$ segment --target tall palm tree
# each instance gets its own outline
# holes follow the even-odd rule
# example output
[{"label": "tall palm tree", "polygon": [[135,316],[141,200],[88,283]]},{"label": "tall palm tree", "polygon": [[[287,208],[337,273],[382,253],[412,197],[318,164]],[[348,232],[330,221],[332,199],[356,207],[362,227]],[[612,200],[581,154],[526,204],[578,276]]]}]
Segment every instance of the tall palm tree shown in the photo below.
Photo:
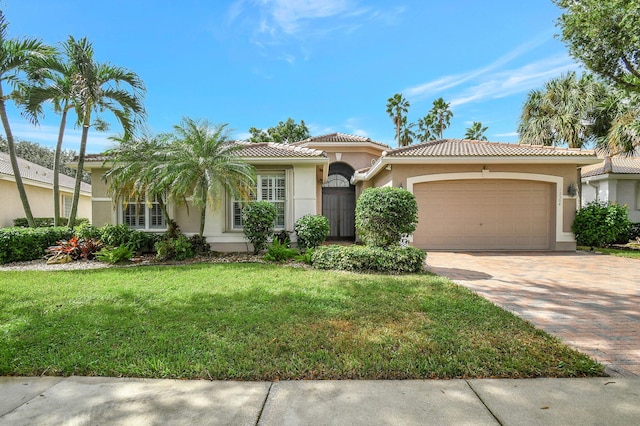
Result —
[{"label": "tall palm tree", "polygon": [[413,140],[416,136],[416,133],[412,130],[415,126],[415,123],[407,124],[407,117],[403,117],[402,123],[402,127],[400,137],[400,146],[407,146],[412,144]]},{"label": "tall palm tree", "polygon": [[485,133],[489,127],[483,126],[481,122],[473,122],[471,126],[466,129],[465,139],[473,140],[486,141],[487,137],[486,138]]},{"label": "tall palm tree", "polygon": [[612,156],[620,154],[634,154],[640,145],[640,95],[613,88],[603,101],[598,104],[594,128],[596,136],[596,148],[606,154]]},{"label": "tall palm tree", "polygon": [[423,118],[419,118],[417,123],[418,129],[416,136],[421,142],[425,142],[433,139],[434,135],[434,129],[435,117],[430,113]]},{"label": "tall palm tree", "polygon": [[434,118],[434,123],[433,127],[439,139],[442,139],[444,130],[449,127],[450,123],[450,119],[454,116],[450,108],[450,104],[445,102],[443,98],[438,98],[433,102],[433,106],[430,112]]},{"label": "tall palm tree", "polygon": [[[21,77],[28,67],[32,59],[52,54],[53,50],[37,39],[9,39],[7,33],[8,24],[2,11],[0,9],[0,117],[5,131],[10,159],[18,191],[29,226],[35,227],[35,223],[19,169],[15,147],[15,143],[9,122],[6,109],[6,101],[13,98],[17,93],[15,89],[21,84]],[[3,87],[4,83],[9,83],[14,89],[6,94]]]},{"label": "tall palm tree", "polygon": [[110,111],[122,127],[125,136],[131,135],[139,121],[144,115],[144,108],[142,100],[145,90],[142,80],[132,71],[105,63],[95,62],[92,44],[85,38],[77,40],[70,36],[67,42],[67,50],[70,66],[78,72],[74,78],[74,90],[77,95],[75,109],[78,119],[78,124],[82,126],[82,130],[78,160],[78,172],[76,176],[73,201],[68,226],[73,227],[75,222],[89,129],[92,125],[101,130],[106,129],[105,124],[99,117],[92,123],[93,115],[105,111]]},{"label": "tall palm tree", "polygon": [[397,93],[387,100],[386,113],[390,116],[396,129],[396,139],[398,143],[398,146],[403,146],[401,142],[401,135],[403,124],[406,124],[406,115],[410,106],[409,101],[404,98],[402,94]]},{"label": "tall palm tree", "polygon": [[212,125],[206,120],[196,120],[184,117],[179,125],[174,126],[174,131],[170,137],[165,162],[160,168],[159,187],[167,190],[169,198],[179,203],[186,203],[187,197],[192,197],[192,202],[201,211],[199,235],[203,235],[206,217],[206,210],[208,205],[215,207],[225,193],[238,200],[249,199],[251,192],[255,185],[255,176],[253,167],[237,156],[238,152],[243,146],[230,141],[227,125]]},{"label": "tall palm tree", "polygon": [[535,90],[529,93],[523,108],[518,129],[520,136],[521,143],[527,143],[545,145],[558,145],[565,144],[572,148],[580,148],[592,141],[594,137],[594,123],[596,119],[595,110],[597,105],[602,99],[606,91],[603,85],[588,75],[583,75],[579,79],[574,71],[546,83],[543,90]]},{"label": "tall palm tree", "polygon": [[[44,58],[39,65],[41,69],[41,83],[27,86],[23,95],[25,108],[23,115],[34,124],[38,124],[39,116],[43,115],[43,105],[50,102],[55,112],[61,115],[58,133],[58,137],[54,155],[53,178],[54,224],[59,227],[60,217],[59,174],[60,175],[62,146],[69,111],[76,108],[78,94],[76,81],[79,77],[79,70],[75,69],[71,62],[56,55]],[[71,39],[62,45],[68,59],[73,47]]]}]

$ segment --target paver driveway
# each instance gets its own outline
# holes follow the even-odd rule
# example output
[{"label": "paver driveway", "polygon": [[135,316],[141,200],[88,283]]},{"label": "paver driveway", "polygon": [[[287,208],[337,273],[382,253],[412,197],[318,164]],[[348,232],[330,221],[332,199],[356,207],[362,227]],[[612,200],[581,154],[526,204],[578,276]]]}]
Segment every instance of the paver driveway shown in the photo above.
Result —
[{"label": "paver driveway", "polygon": [[640,377],[640,260],[582,252],[566,253],[533,252],[529,253],[500,253],[484,252],[470,253],[430,252],[427,257],[427,269],[436,274],[445,276],[469,288],[501,307],[512,312],[602,363],[611,376]]}]

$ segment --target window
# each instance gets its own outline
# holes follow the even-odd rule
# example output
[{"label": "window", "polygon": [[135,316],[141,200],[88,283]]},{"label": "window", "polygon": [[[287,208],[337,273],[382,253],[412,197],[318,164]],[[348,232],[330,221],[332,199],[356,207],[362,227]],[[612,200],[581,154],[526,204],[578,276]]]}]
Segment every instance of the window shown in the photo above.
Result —
[{"label": "window", "polygon": [[342,175],[338,174],[331,174],[330,176],[329,174],[327,181],[323,186],[324,187],[346,187],[346,188],[350,187],[350,183],[349,179]]},{"label": "window", "polygon": [[[286,205],[286,178],[285,174],[272,174],[268,175],[257,175],[257,189],[254,198],[259,201],[270,201],[276,208],[277,215],[274,225],[276,229],[285,229]],[[242,209],[246,203],[234,200],[232,203],[232,229],[242,229]]]},{"label": "window", "polygon": [[122,217],[122,223],[127,225],[132,228],[145,230],[152,229],[166,229],[166,222],[159,203],[155,200],[149,203],[145,202],[144,196],[140,201],[130,200],[126,203],[122,203]]},{"label": "window", "polygon": [[63,201],[63,209],[62,216],[65,218],[69,218],[69,217],[71,213],[73,198],[74,197],[70,196],[63,195],[62,199]]}]

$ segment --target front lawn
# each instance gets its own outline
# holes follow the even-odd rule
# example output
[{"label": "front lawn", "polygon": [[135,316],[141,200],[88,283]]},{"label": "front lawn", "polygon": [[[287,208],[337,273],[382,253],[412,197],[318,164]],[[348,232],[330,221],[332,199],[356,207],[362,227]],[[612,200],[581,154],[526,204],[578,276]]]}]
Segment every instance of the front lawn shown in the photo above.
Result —
[{"label": "front lawn", "polygon": [[263,264],[204,264],[185,266],[162,266],[58,272],[0,271],[0,375],[70,375],[261,380],[294,379],[412,379],[417,378],[579,376],[603,374],[603,367],[552,337],[446,279],[426,274],[394,276],[330,272]]},{"label": "front lawn", "polygon": [[593,248],[581,246],[577,249],[584,251],[593,251],[599,253],[621,257],[636,259],[640,259],[640,249],[630,249],[608,248]]}]

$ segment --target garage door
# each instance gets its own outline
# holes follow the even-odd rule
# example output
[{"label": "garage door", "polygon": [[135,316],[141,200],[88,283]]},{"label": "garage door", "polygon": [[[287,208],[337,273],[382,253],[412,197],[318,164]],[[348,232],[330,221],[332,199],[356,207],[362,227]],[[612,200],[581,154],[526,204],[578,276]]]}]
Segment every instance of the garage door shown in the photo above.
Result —
[{"label": "garage door", "polygon": [[550,183],[513,180],[461,180],[457,181],[443,181],[415,184],[414,189],[419,209],[419,222],[415,232],[413,244],[418,248],[438,250],[542,250],[550,248],[551,221],[553,205],[551,201],[552,188]]}]

